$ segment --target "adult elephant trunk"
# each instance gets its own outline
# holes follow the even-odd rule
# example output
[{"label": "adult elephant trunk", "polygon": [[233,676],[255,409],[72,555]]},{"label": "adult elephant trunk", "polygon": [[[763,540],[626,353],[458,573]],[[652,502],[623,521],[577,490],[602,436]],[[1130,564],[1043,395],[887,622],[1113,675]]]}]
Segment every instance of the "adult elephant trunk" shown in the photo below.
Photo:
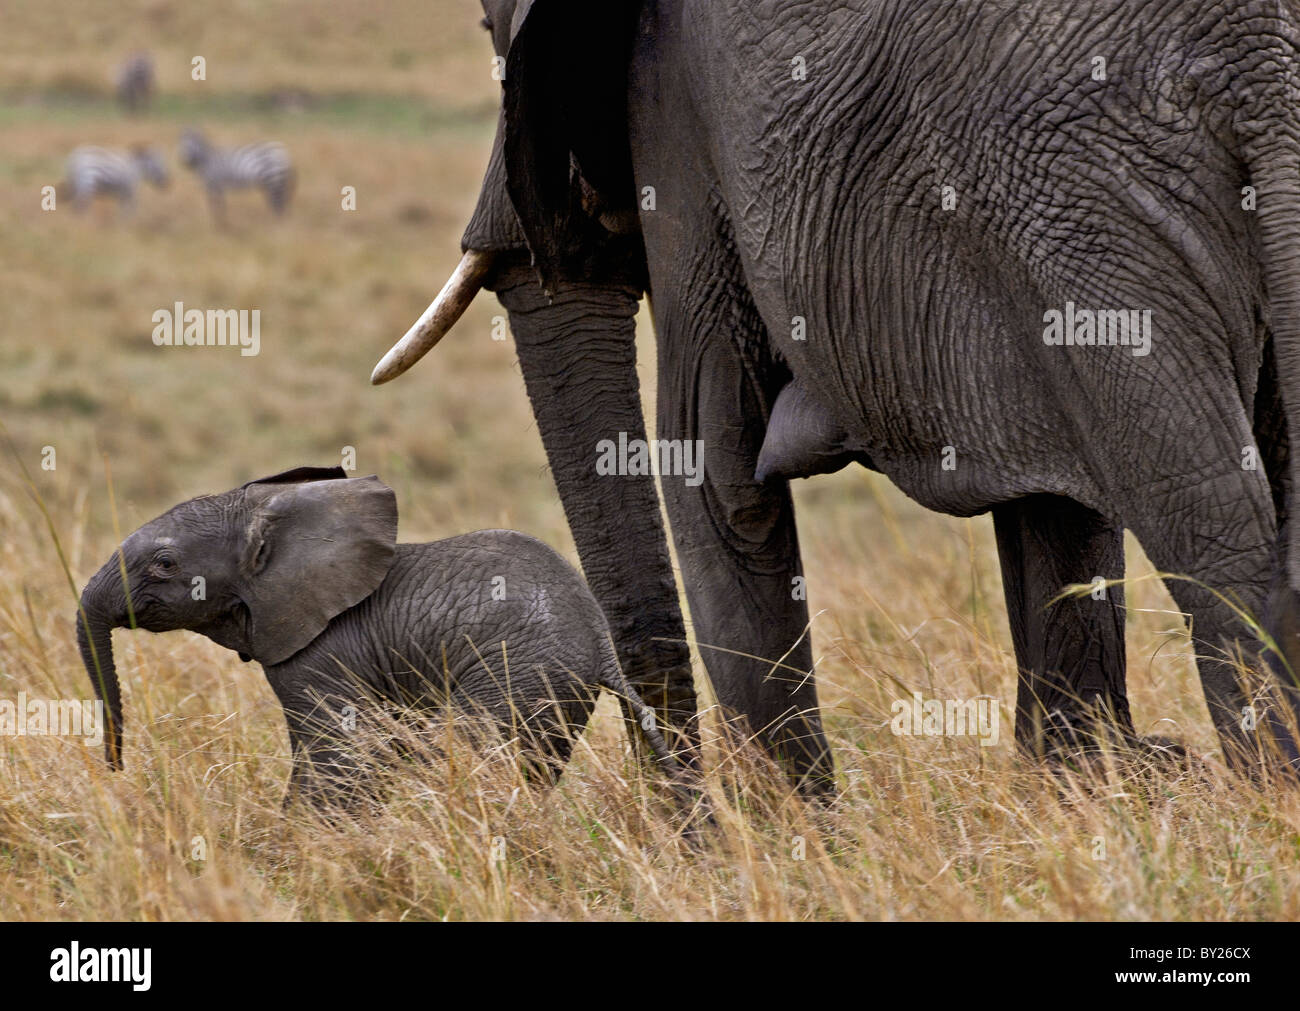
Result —
[{"label": "adult elephant trunk", "polygon": [[[683,761],[693,765],[698,757],[697,707],[689,653],[654,475],[598,475],[598,444],[647,438],[636,368],[635,319],[644,282],[638,241],[614,238],[599,257],[599,280],[560,281],[544,293],[522,241],[481,251],[469,240],[460,267],[422,317],[376,367],[371,382],[384,383],[405,372],[449,330],[480,286],[494,290],[509,315],[528,395],[587,581],[606,614],[624,673],[666,729],[675,731],[687,753]],[[483,196],[466,238],[509,230],[492,216],[506,215],[490,197],[504,188],[485,184]],[[487,178],[499,175],[499,143]]]},{"label": "adult elephant trunk", "polygon": [[93,576],[83,591],[77,616],[77,634],[79,651],[97,698],[104,704],[107,720],[104,738],[106,759],[110,767],[117,770],[122,768],[121,748],[122,712],[120,688],[112,650],[111,630],[126,624],[127,617],[120,564],[116,555]]},{"label": "adult elephant trunk", "polygon": [[696,699],[681,610],[653,475],[601,475],[597,470],[600,442],[647,439],[636,366],[635,322],[642,286],[634,275],[595,282],[556,282],[548,298],[524,254],[505,257],[488,282],[509,315],[527,391],[587,581],[608,618],[623,672],[665,724],[682,736],[693,764],[697,751]]}]

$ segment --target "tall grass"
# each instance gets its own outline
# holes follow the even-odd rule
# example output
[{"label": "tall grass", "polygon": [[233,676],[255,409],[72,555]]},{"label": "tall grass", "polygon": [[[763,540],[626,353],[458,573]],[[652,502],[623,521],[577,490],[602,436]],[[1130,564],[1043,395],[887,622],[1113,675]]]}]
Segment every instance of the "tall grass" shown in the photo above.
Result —
[{"label": "tall grass", "polygon": [[[281,811],[290,762],[278,706],[256,670],[192,634],[116,633],[125,691],[126,770],[109,773],[100,751],[71,738],[0,738],[0,906],[10,918],[83,919],[533,919],[1290,918],[1300,912],[1287,869],[1297,861],[1299,805],[1294,791],[1253,784],[1224,772],[1211,753],[1184,764],[1103,760],[1054,775],[1015,756],[1006,711],[999,745],[985,748],[972,738],[899,737],[889,731],[891,701],[917,686],[929,697],[964,698],[982,690],[1009,700],[1012,678],[1004,647],[956,619],[928,643],[924,625],[908,630],[906,591],[919,581],[899,580],[897,613],[883,612],[900,641],[825,639],[824,689],[842,796],[828,809],[798,801],[761,757],[708,722],[704,786],[715,822],[688,840],[661,781],[636,764],[613,703],[605,702],[558,787],[548,792],[528,786],[503,754],[463,747],[441,762],[398,764],[383,805],[328,819],[301,805]],[[35,502],[5,483],[0,494],[6,578],[0,597],[0,697],[85,697],[89,691],[70,635],[74,605]],[[70,519],[59,533],[70,545],[87,541],[86,523]],[[75,497],[48,503],[54,517],[76,515]],[[1139,710],[1159,705],[1145,686],[1135,686]]]}]

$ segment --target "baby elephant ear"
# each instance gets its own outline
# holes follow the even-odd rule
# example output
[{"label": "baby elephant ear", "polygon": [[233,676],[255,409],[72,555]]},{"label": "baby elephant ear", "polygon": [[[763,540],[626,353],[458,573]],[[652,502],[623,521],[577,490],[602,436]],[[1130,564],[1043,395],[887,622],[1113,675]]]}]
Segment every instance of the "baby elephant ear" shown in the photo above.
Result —
[{"label": "baby elephant ear", "polygon": [[373,475],[368,478],[259,482],[244,486],[252,510],[240,564],[246,587],[245,602],[250,613],[252,656],[270,666],[291,657],[318,636],[332,618],[371,595],[386,576],[394,558],[398,514],[394,493]]},{"label": "baby elephant ear", "polygon": [[309,481],[318,481],[330,479],[347,479],[347,474],[342,467],[337,466],[324,468],[307,466],[302,466],[248,482],[241,487],[246,489],[254,485],[297,483]]}]

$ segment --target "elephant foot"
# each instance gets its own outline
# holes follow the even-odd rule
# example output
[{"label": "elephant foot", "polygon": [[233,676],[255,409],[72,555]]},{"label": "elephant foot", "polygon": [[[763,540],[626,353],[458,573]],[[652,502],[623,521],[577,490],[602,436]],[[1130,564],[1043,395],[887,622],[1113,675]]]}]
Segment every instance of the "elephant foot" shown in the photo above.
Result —
[{"label": "elephant foot", "polygon": [[1183,742],[1161,735],[1141,735],[1112,728],[1112,732],[1099,738],[1095,733],[1087,740],[1076,739],[1072,747],[1060,747],[1043,757],[1043,764],[1049,775],[1062,779],[1067,776],[1082,777],[1084,782],[1106,780],[1116,776],[1132,786],[1167,783],[1170,777],[1181,778],[1191,775],[1209,780],[1213,772],[1204,757],[1189,750]]},{"label": "elephant foot", "polygon": [[1031,733],[1016,734],[1022,752],[1056,767],[1080,767],[1118,760],[1127,765],[1170,768],[1186,765],[1191,757],[1184,744],[1173,738],[1161,735],[1142,735],[1133,730],[1126,711],[1123,718],[1118,718],[1108,709],[1095,707],[1077,712],[1066,713],[1057,708]]},{"label": "elephant foot", "polygon": [[1089,705],[1078,704],[1067,708],[1058,705],[1045,712],[1042,708],[1017,713],[1015,741],[1023,754],[1046,761],[1066,759],[1070,756],[1130,749],[1138,740],[1127,714],[1118,718],[1109,708],[1099,704]]},{"label": "elephant foot", "polygon": [[1173,738],[1160,735],[1141,735],[1134,740],[1134,748],[1138,755],[1159,763],[1185,763],[1190,756],[1184,744]]}]

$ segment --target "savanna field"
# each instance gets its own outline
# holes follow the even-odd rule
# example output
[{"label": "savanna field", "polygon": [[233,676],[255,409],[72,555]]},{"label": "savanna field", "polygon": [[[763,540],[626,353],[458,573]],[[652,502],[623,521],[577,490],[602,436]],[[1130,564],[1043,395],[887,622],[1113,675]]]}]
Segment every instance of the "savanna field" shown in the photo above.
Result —
[{"label": "savanna field", "polygon": [[[1300,916],[1300,794],[1253,785],[1224,773],[1181,619],[1136,544],[1129,541],[1129,686],[1137,729],[1186,741],[1193,762],[1142,771],[1108,762],[1054,778],[1016,755],[1012,734],[1016,678],[990,519],[943,518],[910,503],[883,478],[856,468],[795,487],[821,696],[842,795],[831,809],[809,808],[746,752],[710,743],[704,779],[717,824],[686,843],[654,777],[636,762],[612,700],[605,700],[557,789],[539,793],[492,755],[400,772],[384,808],[331,824],[302,808],[280,811],[291,760],[281,710],[259,669],[191,632],[114,634],[126,714],[125,772],[110,773],[101,752],[72,737],[0,737],[0,917],[11,920],[419,920],[1294,919]],[[406,377],[378,389],[367,383],[372,365],[409,326],[455,266],[494,132],[498,92],[477,0],[344,0],[196,5],[167,0],[121,2],[10,0],[0,25],[0,699],[91,697],[75,644],[75,594],[126,533],[181,500],[302,464],[332,466],[352,446],[359,474],[376,473],[397,492],[403,541],[423,541],[497,525],[527,531],[577,560],[508,340],[493,340],[496,299],[483,292],[451,335]],[[224,230],[213,225],[200,182],[175,159],[181,130],[199,125],[219,144],[282,140],[298,167],[297,193],[284,220],[272,220],[259,193],[233,193]],[[165,192],[143,187],[133,216],[102,199],[85,215],[41,208],[41,187],[60,184],[66,154],[83,144],[161,146],[173,179]],[[261,353],[154,346],[152,314],[175,304],[261,309]],[[1000,700],[999,740],[894,735],[890,703],[916,692],[927,698]],[[153,52],[159,91],[150,113],[131,119],[112,100],[112,68],[137,47]],[[654,408],[654,333],[643,310],[638,347],[647,413]],[[205,57],[206,81],[190,79],[193,56]],[[356,210],[341,208],[345,186],[355,187]]]}]

